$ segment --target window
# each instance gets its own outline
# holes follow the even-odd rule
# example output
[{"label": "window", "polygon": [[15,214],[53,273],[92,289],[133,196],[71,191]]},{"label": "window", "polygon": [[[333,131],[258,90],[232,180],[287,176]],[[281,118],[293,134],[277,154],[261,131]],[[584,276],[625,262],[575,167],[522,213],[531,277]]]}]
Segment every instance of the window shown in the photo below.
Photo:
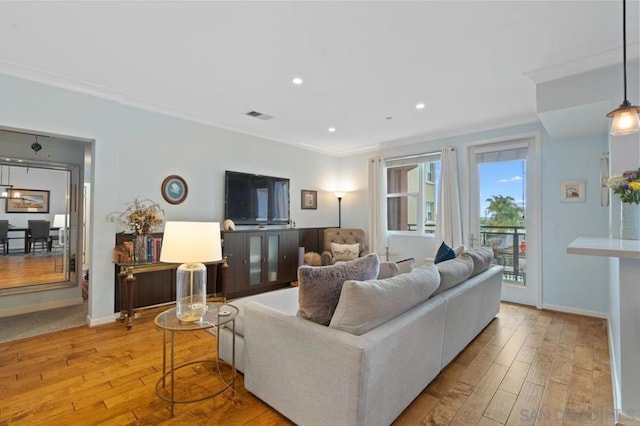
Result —
[{"label": "window", "polygon": [[388,160],[386,164],[387,186],[387,231],[410,231],[422,234],[427,233],[431,234],[435,232],[436,190],[440,167],[439,154],[431,154]]}]

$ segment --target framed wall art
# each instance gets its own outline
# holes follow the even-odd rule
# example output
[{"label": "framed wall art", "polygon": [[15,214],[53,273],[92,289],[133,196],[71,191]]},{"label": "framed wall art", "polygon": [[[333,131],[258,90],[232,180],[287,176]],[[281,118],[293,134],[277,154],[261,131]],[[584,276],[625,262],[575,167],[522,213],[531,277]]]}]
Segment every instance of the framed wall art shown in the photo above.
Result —
[{"label": "framed wall art", "polygon": [[163,180],[161,187],[162,196],[168,203],[173,204],[179,204],[183,202],[186,198],[188,194],[188,187],[186,181],[181,177],[177,175],[170,175]]},{"label": "framed wall art", "polygon": [[560,188],[561,202],[585,202],[585,193],[586,185],[585,180],[567,180],[561,182]]},{"label": "framed wall art", "polygon": [[301,190],[301,209],[317,209],[317,191],[307,190]]},{"label": "framed wall art", "polygon": [[46,190],[37,190],[12,188],[9,192],[9,198],[6,199],[6,213],[49,213],[49,207],[50,191]]}]

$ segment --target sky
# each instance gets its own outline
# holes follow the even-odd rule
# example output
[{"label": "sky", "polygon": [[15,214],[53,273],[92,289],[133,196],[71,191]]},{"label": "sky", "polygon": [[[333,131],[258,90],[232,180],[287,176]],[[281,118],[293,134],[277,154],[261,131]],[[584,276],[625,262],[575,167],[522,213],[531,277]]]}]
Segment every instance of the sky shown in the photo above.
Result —
[{"label": "sky", "polygon": [[524,160],[517,160],[515,161],[507,161],[492,163],[482,163],[479,165],[480,183],[480,217],[485,217],[485,211],[489,204],[485,200],[495,195],[510,196],[514,199],[516,204],[522,207],[525,207],[524,179],[525,175],[524,164]]}]

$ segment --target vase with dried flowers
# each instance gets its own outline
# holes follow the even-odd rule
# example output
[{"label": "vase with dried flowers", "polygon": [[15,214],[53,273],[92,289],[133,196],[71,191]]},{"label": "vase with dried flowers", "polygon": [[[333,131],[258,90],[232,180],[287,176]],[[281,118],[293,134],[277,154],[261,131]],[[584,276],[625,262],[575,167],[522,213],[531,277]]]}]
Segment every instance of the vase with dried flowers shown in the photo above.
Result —
[{"label": "vase with dried flowers", "polygon": [[636,170],[626,171],[620,175],[611,177],[607,182],[607,186],[622,200],[621,213],[620,238],[625,239],[636,240],[640,239],[640,167]]},{"label": "vase with dried flowers", "polygon": [[144,262],[147,256],[147,240],[148,236],[157,231],[159,227],[163,222],[164,210],[156,203],[149,199],[135,199],[134,201],[127,203],[125,210],[121,212],[115,212],[108,215],[107,220],[111,222],[116,222],[131,232],[134,236],[134,262]]}]

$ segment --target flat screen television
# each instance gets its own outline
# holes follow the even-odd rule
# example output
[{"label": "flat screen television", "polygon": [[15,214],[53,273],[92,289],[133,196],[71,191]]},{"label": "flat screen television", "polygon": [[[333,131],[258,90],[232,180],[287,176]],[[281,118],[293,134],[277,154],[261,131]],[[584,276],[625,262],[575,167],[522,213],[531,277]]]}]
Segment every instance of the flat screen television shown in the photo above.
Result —
[{"label": "flat screen television", "polygon": [[290,196],[289,192],[290,184],[290,179],[230,171],[225,171],[225,219],[231,219],[236,225],[277,225],[288,224],[290,220]]}]

